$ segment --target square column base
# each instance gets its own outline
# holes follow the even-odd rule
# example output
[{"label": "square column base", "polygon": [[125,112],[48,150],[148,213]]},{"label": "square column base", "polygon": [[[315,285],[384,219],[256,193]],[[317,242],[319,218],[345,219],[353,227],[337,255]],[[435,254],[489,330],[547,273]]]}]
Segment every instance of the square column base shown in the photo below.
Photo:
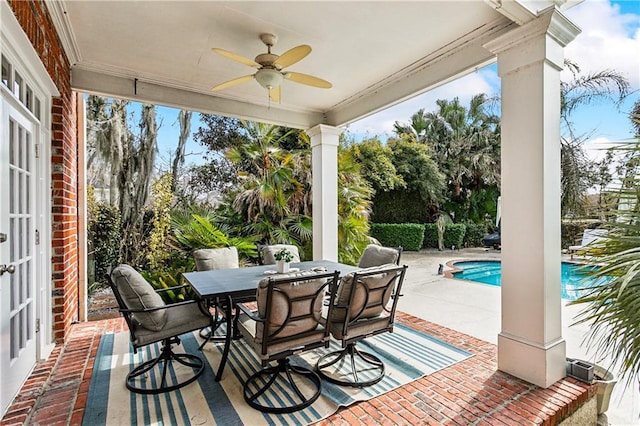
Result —
[{"label": "square column base", "polygon": [[546,388],[566,376],[566,341],[561,338],[544,346],[531,342],[526,342],[516,337],[501,332],[498,336],[498,369],[541,387]]}]

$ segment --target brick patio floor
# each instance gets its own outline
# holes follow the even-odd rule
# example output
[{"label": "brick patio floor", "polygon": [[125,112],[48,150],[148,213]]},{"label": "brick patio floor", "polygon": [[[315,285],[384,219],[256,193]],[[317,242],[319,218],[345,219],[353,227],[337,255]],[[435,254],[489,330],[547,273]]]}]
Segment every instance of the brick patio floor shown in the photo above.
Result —
[{"label": "brick patio floor", "polygon": [[[473,357],[368,401],[357,403],[343,409],[317,424],[322,425],[385,424],[470,425],[555,425],[594,395],[594,387],[570,378],[563,379],[545,390],[497,370],[496,346],[478,339],[400,312],[396,318],[403,323],[473,353]],[[2,419],[2,425],[28,424],[33,425],[79,425],[82,421],[96,352],[101,334],[127,331],[124,319],[118,318],[76,324],[66,344],[57,346],[47,361],[38,365]]]}]

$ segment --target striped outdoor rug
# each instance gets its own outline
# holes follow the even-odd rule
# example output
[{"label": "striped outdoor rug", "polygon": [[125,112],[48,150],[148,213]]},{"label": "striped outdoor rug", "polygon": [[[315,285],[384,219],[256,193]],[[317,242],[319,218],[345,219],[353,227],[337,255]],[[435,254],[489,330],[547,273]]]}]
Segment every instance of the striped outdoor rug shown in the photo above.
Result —
[{"label": "striped outdoor rug", "polygon": [[[102,336],[96,357],[83,421],[84,425],[142,424],[147,425],[181,424],[258,425],[265,424],[302,425],[316,422],[336,412],[340,406],[347,406],[355,402],[370,399],[470,357],[470,353],[425,334],[396,323],[395,331],[370,338],[357,344],[360,349],[374,353],[385,363],[386,372],[385,379],[375,385],[360,389],[342,387],[323,381],[322,394],[314,404],[307,408],[291,414],[274,415],[264,414],[249,407],[242,397],[242,382],[260,368],[260,363],[249,346],[243,340],[233,341],[223,379],[215,383],[213,366],[217,368],[222,353],[222,344],[208,343],[202,351],[207,361],[206,370],[197,381],[176,391],[158,395],[142,395],[129,392],[125,386],[125,377],[129,370],[159,351],[159,345],[151,345],[138,351],[134,356],[128,333],[108,334]],[[181,336],[182,345],[174,348],[177,352],[183,350],[196,354],[200,339],[195,332]],[[318,357],[328,349],[323,349],[292,357],[292,363],[313,368]],[[270,397],[276,399],[288,397],[276,389]],[[339,343],[332,342],[331,350],[339,350]]]}]

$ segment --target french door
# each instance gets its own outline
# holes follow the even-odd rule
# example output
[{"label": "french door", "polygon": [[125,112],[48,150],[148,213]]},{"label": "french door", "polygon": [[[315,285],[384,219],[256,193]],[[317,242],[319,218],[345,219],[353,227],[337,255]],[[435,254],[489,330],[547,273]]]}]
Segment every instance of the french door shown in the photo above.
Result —
[{"label": "french door", "polygon": [[60,94],[7,2],[0,1],[0,239],[0,415],[4,414],[38,361],[47,359],[54,347],[53,333],[51,243],[52,224],[51,153],[50,147],[52,122],[52,98]]},{"label": "french door", "polygon": [[0,278],[0,376],[3,388],[1,395],[3,408],[9,404],[28,376],[36,362],[36,341],[35,234],[35,193],[36,177],[34,172],[35,160],[35,127],[31,118],[7,102],[3,101],[0,140],[0,207]]}]

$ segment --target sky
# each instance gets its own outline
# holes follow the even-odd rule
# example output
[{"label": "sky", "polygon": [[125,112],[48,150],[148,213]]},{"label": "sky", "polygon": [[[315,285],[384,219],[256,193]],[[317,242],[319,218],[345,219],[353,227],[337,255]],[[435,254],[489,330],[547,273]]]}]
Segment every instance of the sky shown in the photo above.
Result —
[{"label": "sky", "polygon": [[[629,80],[632,93],[620,107],[607,103],[601,103],[582,108],[574,113],[573,120],[579,135],[583,135],[586,141],[585,146],[590,156],[595,159],[603,156],[603,151],[613,143],[632,139],[634,135],[628,115],[635,101],[640,100],[640,0],[587,0],[564,12],[570,20],[583,30],[565,49],[565,57],[579,65],[583,74],[610,69],[619,72]],[[454,81],[349,125],[347,132],[357,140],[378,135],[383,140],[393,135],[393,124],[397,121],[404,123],[409,122],[411,116],[420,109],[427,111],[436,111],[436,100],[459,98],[462,104],[466,106],[474,94],[485,93],[490,96],[500,96],[500,79],[497,74],[497,66],[493,64]],[[160,166],[165,168],[178,141],[179,125],[177,120],[178,109],[158,107],[157,112],[162,123],[159,132],[159,145]],[[187,146],[187,163],[195,163],[204,149],[192,140]],[[191,131],[196,132],[199,125],[199,114],[194,113]],[[567,70],[561,73],[562,80],[568,80],[572,77]]]}]

